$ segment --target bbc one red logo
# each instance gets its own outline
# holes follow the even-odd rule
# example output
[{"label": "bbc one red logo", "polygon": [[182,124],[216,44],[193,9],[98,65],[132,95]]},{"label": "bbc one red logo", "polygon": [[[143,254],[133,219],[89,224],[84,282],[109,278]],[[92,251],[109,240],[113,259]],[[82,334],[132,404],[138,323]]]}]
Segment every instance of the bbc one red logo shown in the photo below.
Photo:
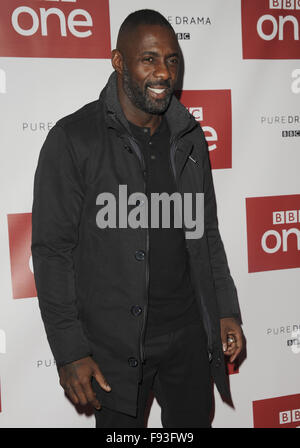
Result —
[{"label": "bbc one red logo", "polygon": [[247,230],[248,256],[248,268],[249,272],[255,272],[282,269],[296,268],[300,267],[300,195],[246,198]]},{"label": "bbc one red logo", "polygon": [[295,428],[300,427],[300,393],[295,395],[292,395],[254,401],[253,404],[253,414],[254,428]]},{"label": "bbc one red logo", "polygon": [[231,90],[184,90],[176,94],[182,103],[200,124],[203,130],[208,146],[211,165],[213,169],[232,168],[232,123],[231,100]]},{"label": "bbc one red logo", "polygon": [[300,0],[242,0],[242,25],[243,59],[299,59],[300,51]]},{"label": "bbc one red logo", "polygon": [[1,0],[0,5],[0,57],[36,57],[59,58],[110,58],[111,51],[110,44],[110,28],[108,0],[14,0]]},{"label": "bbc one red logo", "polygon": [[34,278],[33,271],[31,253],[31,236],[32,230],[31,213],[19,213],[17,214],[11,214],[7,215],[8,221],[9,247],[10,251],[11,273],[13,297],[14,299],[36,297],[37,295]]}]

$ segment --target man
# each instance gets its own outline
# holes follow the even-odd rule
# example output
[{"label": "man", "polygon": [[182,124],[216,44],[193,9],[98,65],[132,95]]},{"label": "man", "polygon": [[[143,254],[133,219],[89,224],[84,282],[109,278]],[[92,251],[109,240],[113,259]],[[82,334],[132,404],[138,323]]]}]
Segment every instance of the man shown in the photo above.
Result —
[{"label": "man", "polygon": [[[96,427],[143,427],[148,396],[152,388],[162,410],[162,426],[167,427],[209,427],[212,397],[212,377],[222,395],[230,397],[225,373],[224,354],[233,362],[241,351],[242,339],[238,301],[218,229],[214,191],[204,135],[199,125],[173,95],[180,62],[180,51],[174,30],[162,15],[152,10],[140,10],[128,16],[120,28],[116,49],[112,53],[113,72],[99,99],[58,122],[50,132],[41,151],[35,178],[33,213],[32,250],[35,276],[41,312],[50,345],[57,363],[61,385],[74,404],[92,404],[96,409]],[[143,193],[145,199],[162,192],[204,194],[204,231],[201,237],[187,238],[186,227],[175,227],[173,217],[169,227],[129,226],[122,215],[129,193]],[[120,198],[116,208],[117,218],[110,215],[108,206],[111,198]],[[120,185],[127,188],[126,196],[119,197]],[[138,207],[141,212],[147,201],[140,200]],[[102,224],[106,213],[107,226]],[[106,204],[101,193],[107,194]],[[148,204],[149,217],[153,211]]]}]

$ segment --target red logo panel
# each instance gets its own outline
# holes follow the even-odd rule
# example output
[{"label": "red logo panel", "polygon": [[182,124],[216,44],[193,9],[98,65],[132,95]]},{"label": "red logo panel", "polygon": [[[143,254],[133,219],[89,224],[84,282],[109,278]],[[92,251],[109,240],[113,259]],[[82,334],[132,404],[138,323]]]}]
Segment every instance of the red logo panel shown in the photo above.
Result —
[{"label": "red logo panel", "polygon": [[111,58],[110,37],[109,5],[107,0],[25,0],[21,2],[17,0],[1,0],[0,5],[0,56],[19,57],[75,58]]},{"label": "red logo panel", "polygon": [[300,267],[300,195],[292,195],[286,196],[282,196],[246,198],[247,228],[248,254],[248,262],[249,272],[255,272],[282,269],[295,268]]},{"label": "red logo panel", "polygon": [[213,169],[232,168],[232,124],[231,101],[231,90],[198,90],[196,91],[188,90],[176,93],[180,100],[200,124],[204,132],[208,145],[211,164]]},{"label": "red logo panel", "polygon": [[300,51],[300,41],[299,37],[300,29],[300,0],[242,0],[242,25],[243,59],[299,59]]},{"label": "red logo panel", "polygon": [[239,368],[233,363],[227,362],[227,371],[228,375],[237,374],[239,373]]},{"label": "red logo panel", "polygon": [[300,427],[300,393],[295,395],[285,396],[268,399],[253,401],[253,412],[254,428],[293,428]]},{"label": "red logo panel", "polygon": [[31,246],[31,213],[21,213],[19,214],[12,214],[8,215],[9,244],[10,248],[11,274],[12,279],[13,299],[36,297],[37,295],[33,273],[30,268]]}]

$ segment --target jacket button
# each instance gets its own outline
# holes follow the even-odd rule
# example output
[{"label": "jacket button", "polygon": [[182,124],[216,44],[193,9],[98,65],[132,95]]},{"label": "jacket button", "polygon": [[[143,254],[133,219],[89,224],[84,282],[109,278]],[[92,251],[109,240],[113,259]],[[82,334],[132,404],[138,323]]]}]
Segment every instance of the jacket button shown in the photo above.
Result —
[{"label": "jacket button", "polygon": [[221,359],[219,358],[217,358],[216,361],[215,365],[217,366],[215,367],[220,367],[221,363]]},{"label": "jacket button", "polygon": [[131,307],[131,311],[132,315],[137,316],[139,316],[142,312],[142,307],[139,306],[139,305],[135,305]]},{"label": "jacket button", "polygon": [[145,259],[145,252],[142,250],[138,250],[135,252],[135,256],[136,260],[141,261]]},{"label": "jacket button", "polygon": [[136,367],[138,364],[138,362],[136,358],[132,357],[131,357],[129,358],[128,359],[128,363],[130,367]]}]

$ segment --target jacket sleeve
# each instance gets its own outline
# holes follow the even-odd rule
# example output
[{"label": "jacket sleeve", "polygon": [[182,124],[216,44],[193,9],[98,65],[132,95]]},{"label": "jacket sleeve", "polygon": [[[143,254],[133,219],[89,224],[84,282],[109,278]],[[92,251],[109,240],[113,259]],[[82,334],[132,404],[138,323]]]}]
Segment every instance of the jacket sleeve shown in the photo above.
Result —
[{"label": "jacket sleeve", "polygon": [[48,340],[58,367],[86,356],[91,355],[91,351],[78,316],[76,293],[74,263],[72,253],[78,242],[80,216],[84,197],[84,187],[79,170],[76,165],[72,151],[72,147],[63,128],[55,125],[50,131],[41,150],[35,175],[34,184],[34,193],[32,215],[32,258],[39,305]]},{"label": "jacket sleeve", "polygon": [[210,262],[215,288],[219,313],[219,318],[230,317],[235,317],[241,324],[241,317],[236,288],[233,280],[231,276],[223,244],[218,227],[218,223],[216,201],[208,150],[203,131],[201,131],[205,147],[203,166],[204,172],[204,213],[205,231],[209,250]]}]

